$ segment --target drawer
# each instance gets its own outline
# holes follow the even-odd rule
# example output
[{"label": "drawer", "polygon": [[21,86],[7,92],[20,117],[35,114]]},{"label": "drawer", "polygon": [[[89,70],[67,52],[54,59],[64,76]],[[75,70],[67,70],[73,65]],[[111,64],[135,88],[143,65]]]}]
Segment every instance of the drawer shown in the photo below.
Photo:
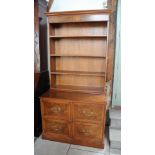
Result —
[{"label": "drawer", "polygon": [[73,135],[74,139],[90,139],[91,141],[93,140],[97,140],[101,141],[103,136],[102,137],[103,133],[103,126],[101,124],[97,124],[81,123],[74,123],[73,128],[73,132],[74,130]]},{"label": "drawer", "polygon": [[50,100],[42,100],[42,112],[43,116],[52,116],[52,117],[61,119],[68,120],[70,116],[70,103],[66,101],[56,100],[50,99],[52,100],[48,99]]},{"label": "drawer", "polygon": [[74,102],[73,105],[73,115],[74,121],[84,121],[89,122],[87,121],[94,122],[102,122],[104,120],[105,114],[105,105],[101,104],[92,103],[88,104],[84,103],[78,103]]},{"label": "drawer", "polygon": [[43,119],[43,132],[45,133],[54,134],[58,135],[65,136],[69,137],[70,126],[69,125],[66,121],[58,120],[53,120]]}]

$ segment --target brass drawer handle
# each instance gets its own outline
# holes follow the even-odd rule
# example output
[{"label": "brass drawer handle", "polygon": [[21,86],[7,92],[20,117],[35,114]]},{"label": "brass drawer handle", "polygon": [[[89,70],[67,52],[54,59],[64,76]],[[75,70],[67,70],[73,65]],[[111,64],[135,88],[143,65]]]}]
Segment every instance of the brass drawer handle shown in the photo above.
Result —
[{"label": "brass drawer handle", "polygon": [[52,126],[50,129],[53,131],[58,131],[56,132],[61,131],[62,133],[63,129],[62,126],[54,125],[56,126]]},{"label": "brass drawer handle", "polygon": [[73,123],[73,118],[70,118],[69,123]]},{"label": "brass drawer handle", "polygon": [[90,132],[88,130],[84,129],[83,129],[79,131],[85,135],[90,135]]},{"label": "brass drawer handle", "polygon": [[53,106],[51,109],[52,112],[55,113],[60,113],[61,111],[61,107],[57,106]]},{"label": "brass drawer handle", "polygon": [[94,116],[94,112],[92,111],[90,111],[82,110],[82,114],[88,117]]}]

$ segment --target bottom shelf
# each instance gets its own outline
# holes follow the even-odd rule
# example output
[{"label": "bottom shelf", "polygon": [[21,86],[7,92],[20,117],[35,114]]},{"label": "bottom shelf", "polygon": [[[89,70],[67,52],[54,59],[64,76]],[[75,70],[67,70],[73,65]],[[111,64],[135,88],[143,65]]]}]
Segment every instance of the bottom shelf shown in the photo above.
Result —
[{"label": "bottom shelf", "polygon": [[78,92],[73,92],[75,91],[70,92],[65,91],[53,90],[50,89],[44,93],[41,97],[46,98],[63,99],[70,100],[79,101],[79,104],[82,100],[84,102],[105,104],[106,102],[106,95],[105,93],[95,94],[90,93]]},{"label": "bottom shelf", "polygon": [[79,92],[88,93],[99,94],[104,93],[104,87],[94,87],[82,86],[78,86],[64,85],[58,85],[54,87],[51,87],[51,90],[65,91],[70,92]]}]

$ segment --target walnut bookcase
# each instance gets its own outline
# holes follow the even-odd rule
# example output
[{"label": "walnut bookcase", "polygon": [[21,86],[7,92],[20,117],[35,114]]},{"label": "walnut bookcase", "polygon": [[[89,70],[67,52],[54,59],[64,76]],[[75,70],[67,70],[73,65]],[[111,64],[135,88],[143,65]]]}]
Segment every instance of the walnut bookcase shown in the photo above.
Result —
[{"label": "walnut bookcase", "polygon": [[104,144],[104,133],[106,110],[106,101],[105,88],[108,58],[107,57],[108,53],[109,31],[109,15],[112,11],[107,9],[106,10],[74,11],[64,12],[46,13],[49,24],[49,33],[48,37],[49,41],[50,73],[51,89],[41,97],[42,120],[43,126],[43,138],[53,140],[95,147],[103,148]]}]

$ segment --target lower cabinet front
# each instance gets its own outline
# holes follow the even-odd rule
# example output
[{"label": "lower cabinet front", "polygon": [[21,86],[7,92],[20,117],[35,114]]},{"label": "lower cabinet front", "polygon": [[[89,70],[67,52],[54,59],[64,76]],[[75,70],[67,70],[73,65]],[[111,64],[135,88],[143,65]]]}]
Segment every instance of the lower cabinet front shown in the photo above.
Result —
[{"label": "lower cabinet front", "polygon": [[[91,107],[89,106],[85,103],[83,104],[79,103],[75,103],[75,105],[72,103],[68,103],[64,102],[67,107],[72,107],[71,112],[69,115],[67,110],[59,110],[58,105],[62,109],[63,105],[62,103],[54,102],[51,100],[50,104],[48,102],[48,105],[50,105],[50,109],[52,112],[47,110],[47,103],[43,102],[42,103],[42,112],[42,116],[43,132],[42,137],[45,139],[64,142],[81,145],[94,147],[103,148],[104,146],[103,142],[104,140],[104,117],[105,109],[104,105],[95,105]],[[61,116],[63,115],[57,115],[62,111],[67,111],[67,113],[63,113],[64,117]],[[58,112],[56,114],[54,113],[53,115],[53,111],[56,112],[54,111]],[[97,114],[97,110],[98,112],[98,117]],[[95,123],[95,119],[96,117],[96,121]]]},{"label": "lower cabinet front", "polygon": [[56,141],[67,142],[69,143],[82,145],[95,147],[102,148],[103,148],[103,126],[102,124],[94,124],[79,122],[75,122],[71,124],[60,120],[50,120],[50,121],[45,119],[44,121],[43,132],[43,138]]}]

